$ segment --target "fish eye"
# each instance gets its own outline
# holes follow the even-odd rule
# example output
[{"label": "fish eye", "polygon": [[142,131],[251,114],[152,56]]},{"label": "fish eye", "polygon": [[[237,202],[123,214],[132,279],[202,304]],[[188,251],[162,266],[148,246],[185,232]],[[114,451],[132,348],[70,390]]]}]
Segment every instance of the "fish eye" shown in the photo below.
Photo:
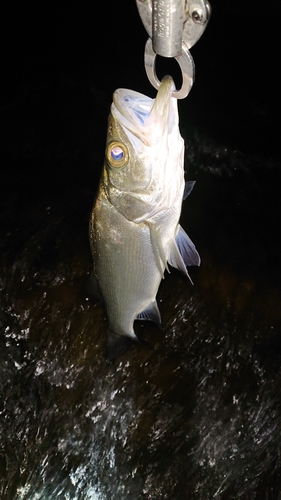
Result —
[{"label": "fish eye", "polygon": [[128,163],[129,157],[129,153],[127,147],[123,143],[116,141],[112,141],[108,143],[106,150],[106,159],[109,166],[116,168],[120,168],[124,166]]}]

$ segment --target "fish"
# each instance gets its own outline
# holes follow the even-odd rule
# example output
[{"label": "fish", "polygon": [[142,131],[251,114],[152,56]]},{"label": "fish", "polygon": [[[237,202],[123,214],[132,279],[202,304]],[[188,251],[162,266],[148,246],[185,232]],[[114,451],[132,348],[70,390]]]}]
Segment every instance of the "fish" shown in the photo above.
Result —
[{"label": "fish", "polygon": [[183,199],[189,194],[195,183],[191,181],[185,184],[184,169],[184,141],[179,132],[179,118],[176,98],[172,96],[175,87],[172,77],[168,75],[162,79],[155,99],[129,89],[117,89],[114,93],[109,115],[105,154],[105,159],[96,196],[90,218],[89,233],[90,244],[93,260],[92,279],[95,292],[104,302],[109,326],[106,349],[106,359],[111,360],[124,353],[133,342],[140,342],[134,330],[134,320],[148,320],[153,321],[160,326],[161,318],[156,298],[160,283],[170,266],[178,269],[191,280],[186,266],[200,266],[200,257],[195,246],[179,223]]}]

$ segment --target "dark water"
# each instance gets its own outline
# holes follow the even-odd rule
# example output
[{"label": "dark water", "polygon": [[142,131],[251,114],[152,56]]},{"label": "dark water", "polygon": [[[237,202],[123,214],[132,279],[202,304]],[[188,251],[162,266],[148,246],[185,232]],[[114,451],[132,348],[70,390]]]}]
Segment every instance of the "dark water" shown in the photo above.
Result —
[{"label": "dark water", "polygon": [[[183,205],[182,224],[196,244],[202,258],[201,269],[191,269],[194,288],[174,270],[162,283],[157,297],[163,324],[162,331],[147,323],[136,324],[137,334],[152,345],[153,349],[136,346],[112,364],[104,360],[107,322],[104,309],[92,302],[87,290],[87,278],[91,265],[88,237],[88,221],[102,162],[108,110],[113,89],[128,80],[127,86],[143,91],[131,76],[103,73],[99,70],[100,85],[93,83],[88,59],[69,54],[61,36],[48,38],[61,51],[64,64],[59,74],[26,76],[28,57],[21,67],[22,84],[6,88],[1,109],[3,120],[1,197],[0,356],[0,495],[5,500],[108,500],[208,499],[277,500],[281,498],[281,445],[280,228],[280,164],[271,133],[271,97],[258,101],[253,89],[251,104],[246,97],[238,107],[225,97],[220,105],[210,104],[205,120],[200,89],[180,105],[182,133],[186,142],[186,166],[189,178],[197,181],[193,192]],[[85,31],[86,15],[71,11],[55,33],[63,32],[64,36],[75,27],[74,40]],[[41,19],[49,12],[46,6]]]}]

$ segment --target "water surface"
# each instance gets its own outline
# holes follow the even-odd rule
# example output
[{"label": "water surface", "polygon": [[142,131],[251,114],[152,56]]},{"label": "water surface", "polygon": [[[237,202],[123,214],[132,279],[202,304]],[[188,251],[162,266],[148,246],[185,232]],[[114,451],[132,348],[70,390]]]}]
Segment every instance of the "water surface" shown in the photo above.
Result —
[{"label": "water surface", "polygon": [[[1,357],[0,362],[1,408],[0,489],[3,500],[72,499],[110,500],[151,499],[276,499],[280,497],[280,434],[281,428],[280,399],[280,229],[278,221],[280,170],[277,161],[244,153],[214,142],[184,121],[183,132],[186,142],[186,164],[189,178],[197,181],[193,192],[183,205],[182,224],[196,244],[202,258],[201,269],[191,269],[194,288],[175,270],[160,285],[158,300],[163,323],[161,331],[152,324],[139,322],[136,326],[138,335],[149,342],[152,348],[136,346],[110,364],[104,358],[107,325],[105,311],[89,297],[87,282],[91,261],[88,239],[88,221],[101,166],[103,147],[96,154],[91,142],[82,138],[101,128],[89,118],[94,109],[101,111],[102,123],[106,123],[107,108],[94,97],[86,113],[92,91],[67,84],[52,94],[66,98],[56,119],[68,132],[47,146],[39,111],[32,107],[39,128],[25,131],[24,141],[6,145],[9,162],[3,187],[1,221]],[[77,114],[72,122],[66,111],[70,97],[75,97]],[[15,114],[25,111],[26,104],[21,102],[14,110]],[[83,118],[85,122],[83,133],[76,132]],[[76,143],[69,139],[69,130],[78,137]],[[51,100],[56,111],[58,101]]]}]

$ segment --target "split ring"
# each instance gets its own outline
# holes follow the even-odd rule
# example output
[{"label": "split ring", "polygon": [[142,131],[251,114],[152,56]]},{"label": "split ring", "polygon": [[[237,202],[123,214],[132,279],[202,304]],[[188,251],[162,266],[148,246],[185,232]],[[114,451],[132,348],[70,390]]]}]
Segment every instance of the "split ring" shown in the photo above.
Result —
[{"label": "split ring", "polygon": [[[181,55],[175,57],[181,69],[182,77],[182,86],[179,90],[175,90],[172,94],[172,96],[178,99],[182,99],[186,97],[189,93],[192,87],[195,77],[195,68],[192,56],[187,48],[183,42],[182,45],[182,51]],[[161,83],[160,82],[156,74],[155,66],[156,54],[153,49],[152,41],[149,37],[145,46],[145,51],[144,62],[147,75],[150,82],[157,91]]]}]

